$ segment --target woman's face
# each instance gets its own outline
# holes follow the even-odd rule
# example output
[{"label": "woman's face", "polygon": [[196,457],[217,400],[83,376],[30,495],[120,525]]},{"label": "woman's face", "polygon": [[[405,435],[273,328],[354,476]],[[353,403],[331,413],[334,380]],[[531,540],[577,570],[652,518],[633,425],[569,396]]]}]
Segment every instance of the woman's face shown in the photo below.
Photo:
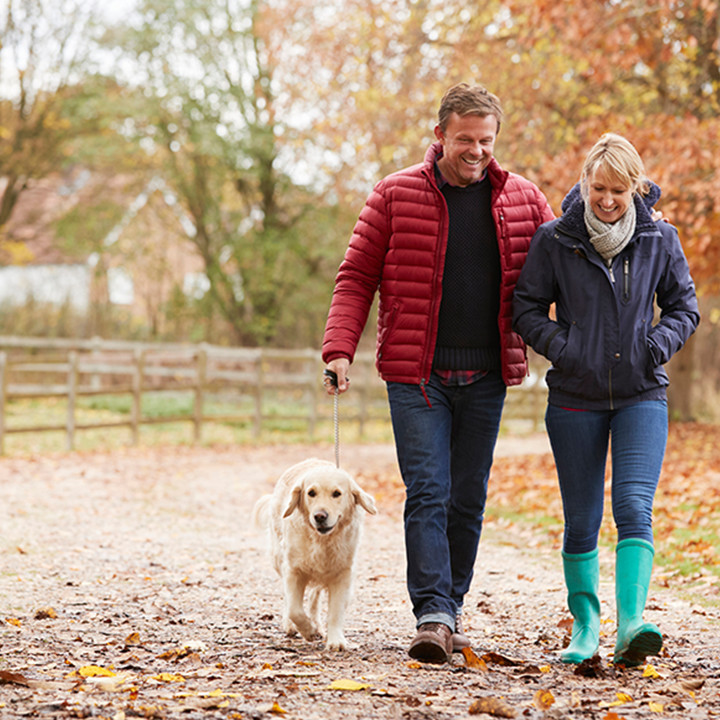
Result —
[{"label": "woman's face", "polygon": [[633,188],[620,184],[616,180],[612,180],[602,167],[597,167],[588,178],[588,201],[591,209],[600,220],[606,223],[614,223],[624,215],[633,200]]}]

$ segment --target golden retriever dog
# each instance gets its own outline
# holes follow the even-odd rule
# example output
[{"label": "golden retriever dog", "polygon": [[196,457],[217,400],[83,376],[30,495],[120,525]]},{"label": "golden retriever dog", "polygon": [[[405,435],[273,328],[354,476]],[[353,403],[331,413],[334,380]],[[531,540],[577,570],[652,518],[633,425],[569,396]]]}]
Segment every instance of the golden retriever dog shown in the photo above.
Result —
[{"label": "golden retriever dog", "polygon": [[[253,515],[256,526],[269,528],[273,565],[283,582],[283,630],[290,636],[297,630],[307,641],[321,637],[319,622],[319,603],[321,591],[326,590],[328,595],[326,649],[343,651],[347,646],[343,630],[345,612],[350,598],[354,561],[359,541],[362,522],[362,510],[375,515],[376,509],[373,497],[362,490],[350,475],[330,462],[317,459],[309,459],[292,466],[277,481],[273,494],[264,495],[256,502]],[[303,603],[306,590],[309,598],[307,614]]]}]

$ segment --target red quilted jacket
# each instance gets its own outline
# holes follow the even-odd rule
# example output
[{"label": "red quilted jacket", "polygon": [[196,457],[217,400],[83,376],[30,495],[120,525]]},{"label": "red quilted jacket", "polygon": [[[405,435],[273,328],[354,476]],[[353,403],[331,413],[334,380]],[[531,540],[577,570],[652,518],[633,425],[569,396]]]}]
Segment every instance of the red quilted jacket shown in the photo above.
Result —
[{"label": "red quilted jacket", "polygon": [[[436,142],[427,151],[424,162],[387,176],[374,187],[358,219],[344,259],[339,268],[324,336],[322,355],[324,363],[343,356],[352,361],[375,295],[379,290],[377,348],[376,364],[381,377],[387,381],[424,384],[429,377],[436,339],[448,225],[448,214],[444,199],[435,182],[434,164],[443,147]],[[511,328],[513,291],[534,232],[541,224],[555,218],[547,200],[536,186],[521,176],[504,171],[493,158],[488,168],[492,188],[491,207],[497,231],[502,275],[499,319],[502,374],[506,385],[520,384],[527,372],[525,344]]]}]

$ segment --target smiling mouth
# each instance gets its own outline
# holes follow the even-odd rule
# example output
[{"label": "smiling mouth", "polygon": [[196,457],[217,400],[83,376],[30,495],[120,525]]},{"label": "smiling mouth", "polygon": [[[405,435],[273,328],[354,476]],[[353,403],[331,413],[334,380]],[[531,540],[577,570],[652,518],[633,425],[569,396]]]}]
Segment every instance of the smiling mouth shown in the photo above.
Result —
[{"label": "smiling mouth", "polygon": [[328,526],[316,527],[317,531],[321,534],[326,534],[333,530],[335,526],[334,525],[332,526]]}]

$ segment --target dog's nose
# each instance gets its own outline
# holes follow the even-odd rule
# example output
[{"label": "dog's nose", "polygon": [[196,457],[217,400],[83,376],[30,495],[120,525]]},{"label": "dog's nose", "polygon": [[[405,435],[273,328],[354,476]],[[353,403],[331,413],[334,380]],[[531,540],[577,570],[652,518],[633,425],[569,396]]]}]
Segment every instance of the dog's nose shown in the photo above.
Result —
[{"label": "dog's nose", "polygon": [[314,513],[314,519],[317,526],[322,526],[326,524],[328,519],[328,513],[323,510]]}]

